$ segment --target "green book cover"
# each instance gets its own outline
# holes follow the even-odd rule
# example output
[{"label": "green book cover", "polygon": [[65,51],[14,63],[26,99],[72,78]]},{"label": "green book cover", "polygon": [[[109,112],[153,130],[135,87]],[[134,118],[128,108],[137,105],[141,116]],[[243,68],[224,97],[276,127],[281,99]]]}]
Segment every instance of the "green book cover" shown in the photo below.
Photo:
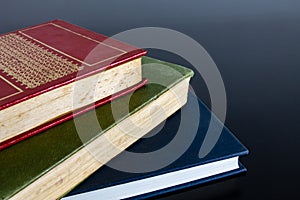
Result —
[{"label": "green book cover", "polygon": [[[78,134],[74,120],[70,120],[41,133],[0,152],[0,199],[6,199],[12,197],[32,183],[40,179],[39,178],[48,173],[67,159],[76,153],[85,146],[126,118],[140,110],[148,104],[161,96],[170,88],[187,78],[193,76],[193,72],[186,68],[173,64],[147,57],[143,57],[143,76],[148,79],[148,84],[130,95],[130,100],[128,104],[128,95],[115,100],[112,102],[99,107],[95,109],[95,112],[88,112],[77,117],[76,120],[86,125],[81,129],[87,133],[84,137],[84,141]],[[95,113],[102,130],[100,130],[94,126],[90,125],[91,121],[90,119]],[[112,103],[115,108],[112,114]]]}]

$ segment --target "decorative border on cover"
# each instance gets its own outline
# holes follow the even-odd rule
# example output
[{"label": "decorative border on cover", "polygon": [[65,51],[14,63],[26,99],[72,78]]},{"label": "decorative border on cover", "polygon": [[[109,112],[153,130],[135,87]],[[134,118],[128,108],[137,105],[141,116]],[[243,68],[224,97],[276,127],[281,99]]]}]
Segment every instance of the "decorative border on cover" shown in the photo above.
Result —
[{"label": "decorative border on cover", "polygon": [[15,93],[13,93],[10,95],[0,98],[0,102],[1,101],[10,97],[18,94],[22,92],[23,92],[23,90],[19,88],[15,85],[6,79],[2,76],[0,74],[0,79],[1,79],[13,87],[19,91]]},{"label": "decorative border on cover", "polygon": [[[126,53],[128,53],[127,52],[121,49],[110,45],[94,39],[76,32],[72,30],[66,28],[51,22],[52,23],[43,24],[34,27],[28,28],[17,32],[28,38],[43,45],[72,59],[82,63],[88,66],[94,66],[101,63],[106,61],[120,56]],[[48,25],[52,25],[56,27],[60,28],[64,30],[72,33],[79,36],[97,43],[114,49],[120,51],[121,53],[95,63],[91,64],[78,59],[66,53],[59,50],[40,41],[24,33],[24,31],[30,30],[42,27]]]}]

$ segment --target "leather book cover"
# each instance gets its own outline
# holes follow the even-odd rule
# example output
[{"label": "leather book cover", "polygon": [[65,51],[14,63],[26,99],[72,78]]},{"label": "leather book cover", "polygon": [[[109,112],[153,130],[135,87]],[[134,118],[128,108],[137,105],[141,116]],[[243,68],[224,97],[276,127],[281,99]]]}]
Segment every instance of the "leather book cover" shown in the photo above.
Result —
[{"label": "leather book cover", "polygon": [[[29,138],[1,151],[0,152],[0,199],[4,199],[13,198],[21,193],[23,198],[23,192],[30,188],[37,189],[36,193],[30,192],[25,194],[39,196],[39,194],[50,191],[44,187],[50,187],[56,191],[64,187],[65,193],[73,188],[68,188],[68,182],[63,178],[64,174],[55,174],[61,165],[78,154],[86,146],[96,140],[104,134],[127,118],[133,115],[168,92],[170,88],[193,76],[193,72],[190,70],[177,65],[146,57],[142,57],[143,67],[143,77],[147,79],[148,83],[143,87],[130,94],[123,96],[105,104],[95,109],[95,112],[88,111],[76,117],[44,131],[41,133]],[[52,175],[54,173],[56,178],[51,179],[51,183],[46,182],[43,188],[39,185],[45,176]],[[75,121],[84,124],[81,131],[85,133],[83,140],[78,133]],[[91,126],[92,120],[95,116],[101,127],[102,128]],[[64,167],[62,169],[67,170],[65,176],[72,176],[71,170]],[[112,106],[118,106],[113,113]],[[75,165],[80,163],[80,159],[77,160]],[[102,151],[109,151],[107,148]],[[38,183],[39,187],[34,186]],[[73,165],[68,166],[70,169]]]},{"label": "leather book cover", "polygon": [[[69,115],[76,110],[91,104],[104,98],[109,98],[110,94],[116,97],[115,93],[122,93],[129,87],[133,87],[138,84],[142,85],[141,64],[141,56],[145,55],[146,51],[93,32],[61,20],[56,20],[0,35],[0,150],[19,141],[35,134],[39,131],[50,126],[44,124],[56,119],[56,122],[60,122],[59,118],[64,115]],[[84,91],[78,92],[79,88],[84,88]]]},{"label": "leather book cover", "polygon": [[[112,197],[105,196],[108,200],[117,198],[125,199],[129,198],[136,199],[142,199],[155,196],[193,186],[213,181],[241,173],[246,171],[245,167],[240,162],[238,168],[202,178],[194,178],[198,175],[193,176],[193,180],[188,182],[184,182],[180,184],[171,186],[163,186],[150,192],[142,193],[142,190],[134,191],[128,191],[128,185],[126,190],[122,189],[123,185],[140,181],[145,181],[135,186],[151,184],[151,182],[147,183],[145,180],[178,171],[182,171],[187,169],[214,162],[219,161],[237,156],[242,156],[248,154],[248,150],[241,143],[233,134],[230,130],[224,127],[217,142],[209,154],[203,158],[199,158],[199,151],[202,145],[209,126],[216,127],[220,126],[221,122],[211,112],[196,95],[190,92],[187,104],[179,111],[166,120],[162,129],[158,132],[154,130],[128,148],[127,151],[133,153],[150,153],[164,149],[178,138],[180,134],[184,136],[184,139],[190,138],[191,142],[187,149],[175,160],[168,165],[159,169],[146,172],[128,172],[117,169],[118,165],[123,167],[128,165],[128,154],[120,154],[114,158],[106,165],[100,168],[63,198],[63,200],[88,199],[99,199],[108,193],[102,190],[109,189]],[[182,117],[188,118],[190,124],[195,123],[198,127],[196,134],[192,132],[193,128],[189,127],[182,128],[179,124],[184,123]],[[151,160],[168,160],[171,154],[175,154],[179,152],[169,150],[159,155]],[[145,161],[137,157],[132,168],[139,168]],[[200,120],[196,121],[196,110],[195,106],[199,107],[200,115]],[[158,188],[158,178],[152,188]],[[114,194],[120,194],[123,198],[114,196]],[[187,145],[182,140],[180,145]],[[178,150],[183,146],[177,146]],[[171,175],[167,178],[171,179]]]},{"label": "leather book cover", "polygon": [[[54,20],[42,24],[0,35],[0,110],[1,110],[46,92],[67,84],[121,64],[142,56],[146,54],[146,51],[115,40],[61,20]],[[93,54],[90,57],[91,50]]]}]

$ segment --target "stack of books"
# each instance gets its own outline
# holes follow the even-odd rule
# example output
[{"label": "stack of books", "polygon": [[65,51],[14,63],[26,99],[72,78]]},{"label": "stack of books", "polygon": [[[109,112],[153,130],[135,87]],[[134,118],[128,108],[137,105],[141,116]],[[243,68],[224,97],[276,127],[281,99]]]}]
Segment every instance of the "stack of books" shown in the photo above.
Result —
[{"label": "stack of books", "polygon": [[[200,159],[197,152],[201,146],[209,123],[213,122],[216,127],[222,125],[215,116],[193,95],[189,93],[189,81],[193,74],[191,70],[180,66],[145,56],[146,51],[60,20],[55,20],[50,22],[0,35],[0,180],[0,199],[55,199],[63,197],[67,199],[119,199],[133,197],[147,197],[220,178],[245,171],[244,167],[238,161],[239,156],[247,154],[247,150],[232,134],[228,129],[224,128],[220,138],[210,154]],[[125,155],[127,151],[149,152],[168,144],[168,140],[178,136],[182,137],[175,145],[177,149],[188,147],[177,159],[157,169],[140,169],[143,160],[131,160]],[[178,134],[177,125],[186,121],[198,125],[195,130],[185,130]],[[138,167],[138,173],[127,170],[113,169],[110,165],[125,166],[130,162]],[[156,162],[166,160],[172,153],[166,151],[158,154]],[[167,119],[164,128],[154,137],[152,131]],[[201,120],[194,116],[195,108],[200,110]],[[185,112],[188,119],[180,119],[180,112]],[[147,134],[148,139],[141,138]]]}]

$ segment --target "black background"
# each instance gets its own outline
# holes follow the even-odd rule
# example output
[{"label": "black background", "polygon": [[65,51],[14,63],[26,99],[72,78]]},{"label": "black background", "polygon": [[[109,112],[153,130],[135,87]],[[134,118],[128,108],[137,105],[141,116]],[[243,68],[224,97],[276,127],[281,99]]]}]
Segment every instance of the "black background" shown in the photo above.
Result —
[{"label": "black background", "polygon": [[[11,0],[0,0],[0,33],[3,33],[59,18],[109,36],[134,28],[151,26],[168,28],[179,31],[191,37],[201,44],[209,53],[216,63],[223,78],[227,94],[227,113],[226,124],[235,134],[250,150],[250,154],[242,159],[243,164],[249,169],[246,175],[231,179],[197,187],[160,197],[162,199],[271,199],[297,198],[299,190],[299,180],[300,120],[300,94],[299,90],[300,82],[300,1],[294,0],[260,0],[242,1],[238,0],[170,1],[149,1],[131,0],[123,1],[73,0],[54,0],[50,1],[32,0],[23,1]],[[192,67],[187,61],[171,53],[149,49],[149,55],[158,58],[187,66]],[[198,73],[191,83],[198,95],[206,104],[210,105],[210,99],[206,87]]]}]

